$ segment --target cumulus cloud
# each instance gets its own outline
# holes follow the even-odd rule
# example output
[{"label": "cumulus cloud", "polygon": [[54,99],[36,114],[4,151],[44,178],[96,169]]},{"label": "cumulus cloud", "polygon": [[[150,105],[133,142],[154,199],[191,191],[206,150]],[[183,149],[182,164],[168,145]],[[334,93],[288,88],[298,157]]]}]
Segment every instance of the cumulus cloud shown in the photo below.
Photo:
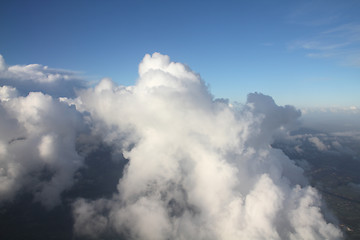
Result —
[{"label": "cumulus cloud", "polygon": [[82,159],[75,150],[76,134],[82,129],[82,125],[81,115],[73,108],[48,95],[38,92],[32,92],[26,97],[18,96],[15,88],[6,86],[0,87],[0,201],[10,201],[20,190],[24,190],[34,193],[35,199],[50,208],[56,205],[60,202],[60,193],[65,189],[70,187],[73,182],[73,174],[82,165]]},{"label": "cumulus cloud", "polygon": [[[129,161],[115,193],[112,198],[94,200],[78,199],[73,206],[75,224],[74,229],[77,234],[97,238],[110,232],[128,239],[339,239],[342,235],[339,229],[325,219],[322,213],[320,196],[315,189],[307,185],[301,170],[279,150],[274,149],[270,146],[274,135],[291,127],[298,119],[300,112],[291,106],[280,107],[276,105],[272,98],[261,94],[249,94],[247,103],[242,106],[230,106],[227,101],[215,100],[198,74],[182,64],[171,62],[168,56],[155,53],[145,56],[139,67],[139,78],[135,86],[118,86],[109,79],[104,79],[95,87],[81,91],[76,99],[63,99],[87,116],[87,121],[91,122],[92,130],[117,148]],[[40,137],[37,146],[38,154],[43,158],[51,157],[54,152],[49,145],[56,141],[51,135],[47,134]]]},{"label": "cumulus cloud", "polygon": [[37,91],[57,97],[75,97],[75,91],[86,87],[86,82],[75,72],[59,69],[55,69],[40,65],[41,64],[18,65],[8,66],[5,61],[2,55],[0,55],[0,86],[11,86],[16,88],[24,96],[31,92],[37,92]]}]

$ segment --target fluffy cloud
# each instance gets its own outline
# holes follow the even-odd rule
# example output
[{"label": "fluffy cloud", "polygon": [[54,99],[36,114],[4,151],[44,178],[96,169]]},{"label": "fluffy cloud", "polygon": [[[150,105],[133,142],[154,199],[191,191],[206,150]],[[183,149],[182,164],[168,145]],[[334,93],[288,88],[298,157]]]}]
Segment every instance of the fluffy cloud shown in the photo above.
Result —
[{"label": "fluffy cloud", "polygon": [[[74,203],[75,233],[96,238],[109,232],[132,239],[341,239],[341,231],[322,216],[320,196],[314,188],[307,186],[301,170],[280,151],[270,147],[273,135],[292,126],[300,115],[299,111],[289,106],[279,108],[270,97],[259,94],[250,94],[247,103],[243,106],[231,106],[226,101],[214,100],[204,83],[198,75],[182,64],[171,62],[168,56],[155,53],[145,56],[139,67],[139,78],[136,85],[128,87],[118,86],[109,79],[105,79],[93,88],[81,91],[77,99],[65,99],[68,103],[76,106],[77,110],[86,114],[94,132],[113,145],[129,159],[124,175],[119,181],[118,192],[110,199],[87,200],[79,199]],[[38,146],[38,151],[43,159],[55,152],[48,146],[53,141],[51,135],[41,137]]]},{"label": "fluffy cloud", "polygon": [[0,201],[11,200],[19,190],[26,190],[34,193],[36,200],[41,202],[47,207],[51,208],[60,202],[60,193],[65,189],[70,187],[73,182],[73,174],[82,164],[82,159],[75,150],[76,135],[82,128],[81,116],[75,109],[60,101],[42,93],[36,92],[32,92],[26,97],[17,96],[17,92],[15,88],[4,86],[0,88]]},{"label": "fluffy cloud", "polygon": [[0,86],[11,86],[16,88],[22,95],[26,95],[30,92],[34,92],[38,91],[49,94],[56,97],[75,97],[75,90],[86,87],[86,83],[74,72],[65,70],[48,68],[47,66],[43,66],[38,64],[20,65],[8,66],[5,61],[2,55],[0,55]]}]

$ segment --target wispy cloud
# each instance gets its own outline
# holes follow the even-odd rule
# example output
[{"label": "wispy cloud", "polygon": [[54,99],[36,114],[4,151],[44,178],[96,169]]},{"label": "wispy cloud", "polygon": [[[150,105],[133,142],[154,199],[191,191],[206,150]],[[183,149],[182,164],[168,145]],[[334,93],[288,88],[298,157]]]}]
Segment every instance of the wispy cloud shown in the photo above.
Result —
[{"label": "wispy cloud", "polygon": [[[323,26],[327,25],[332,24],[338,21],[340,17],[339,9],[333,6],[329,7],[329,3],[321,1],[311,1],[307,2],[303,1],[298,3],[299,5],[286,16],[286,21],[291,24],[314,27]],[[326,5],[326,8],[323,6]]]},{"label": "wispy cloud", "polygon": [[352,37],[354,41],[359,41],[360,39],[360,24],[359,24],[347,23],[349,24],[344,24],[333,28],[323,32],[323,34],[331,34],[335,33],[337,34],[339,33],[348,37]]},{"label": "wispy cloud", "polygon": [[360,23],[348,23],[329,28],[324,30],[308,38],[294,41],[290,46],[291,49],[301,49],[306,51],[306,57],[317,58],[325,58],[334,59],[338,61],[342,64],[351,66],[360,67]]},{"label": "wispy cloud", "polygon": [[351,17],[355,9],[359,8],[359,3],[355,1],[329,1],[317,0],[315,1],[304,1],[296,4],[295,8],[291,10],[286,18],[287,23],[300,28],[298,32],[302,35],[293,40],[289,45],[289,49],[296,50],[303,50],[306,57],[315,58],[331,59],[336,61],[342,65],[360,67],[360,23],[358,18]]}]

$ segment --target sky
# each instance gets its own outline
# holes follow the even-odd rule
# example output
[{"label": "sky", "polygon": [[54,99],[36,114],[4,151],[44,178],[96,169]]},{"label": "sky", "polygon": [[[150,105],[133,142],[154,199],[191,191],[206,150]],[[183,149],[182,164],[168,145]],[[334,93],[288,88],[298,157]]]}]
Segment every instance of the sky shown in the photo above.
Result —
[{"label": "sky", "polygon": [[15,0],[0,2],[0,52],[8,65],[16,65],[39,64],[53,68],[75,71],[89,81],[97,82],[107,76],[120,85],[133,85],[139,77],[137,68],[144,55],[159,52],[170,56],[172,61],[184,63],[200,75],[208,85],[213,95],[218,98],[228,98],[234,101],[245,102],[247,94],[251,92],[259,92],[272,96],[279,105],[291,104],[300,107],[360,107],[360,24],[360,1],[186,1],[155,0],[151,1],[132,0],[118,1],[24,1]]}]

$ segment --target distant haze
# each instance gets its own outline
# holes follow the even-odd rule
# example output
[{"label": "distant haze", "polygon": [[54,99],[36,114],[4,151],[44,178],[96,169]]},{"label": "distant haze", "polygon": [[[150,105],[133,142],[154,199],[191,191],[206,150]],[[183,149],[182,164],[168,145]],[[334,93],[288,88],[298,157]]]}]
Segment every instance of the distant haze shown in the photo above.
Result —
[{"label": "distant haze", "polygon": [[360,109],[354,106],[347,108],[320,108],[306,109],[302,110],[303,114],[302,113],[303,126],[310,128],[327,132],[333,132],[331,133],[338,132],[360,132]]}]

